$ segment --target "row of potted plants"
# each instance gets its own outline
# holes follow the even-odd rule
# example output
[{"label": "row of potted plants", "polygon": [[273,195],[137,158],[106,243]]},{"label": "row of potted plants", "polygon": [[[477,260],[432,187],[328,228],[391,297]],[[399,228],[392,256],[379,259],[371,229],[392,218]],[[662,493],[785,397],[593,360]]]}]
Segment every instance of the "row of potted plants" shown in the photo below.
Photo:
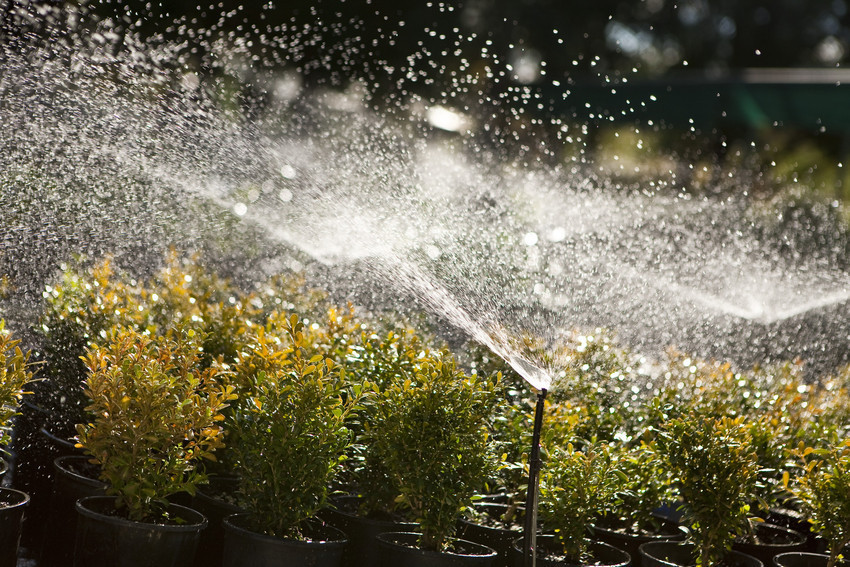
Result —
[{"label": "row of potted plants", "polygon": [[[308,564],[318,548],[326,564],[387,564],[400,565],[474,554],[474,546],[454,536],[481,533],[470,526],[491,522],[486,541],[499,551],[482,550],[478,560],[498,564],[520,560],[510,541],[520,536],[531,413],[529,388],[505,365],[474,346],[453,354],[433,336],[347,308],[339,309],[298,279],[281,277],[248,292],[173,253],[155,275],[142,283],[104,263],[70,265],[46,291],[36,356],[43,364],[18,424],[35,419],[51,436],[73,441],[95,468],[103,497],[75,500],[76,565],[116,565],[93,551],[150,559],[149,534],[119,544],[104,524],[151,525],[174,536],[176,548],[156,557],[156,565],[188,565],[196,551],[202,563],[276,565],[287,553]],[[597,540],[607,539],[630,551],[632,562],[677,560],[704,566],[728,560],[730,550],[765,537],[764,518],[774,520],[779,507],[792,508],[797,517],[808,518],[834,563],[847,543],[850,514],[845,374],[810,380],[793,364],[736,373],[730,366],[671,353],[666,366],[649,374],[637,369],[645,365],[603,333],[573,336],[546,353],[561,370],[550,393],[542,443],[544,459],[540,499],[542,537],[537,551],[579,565],[605,560]],[[687,537],[691,545],[671,552],[636,547],[645,540]],[[16,471],[27,471],[29,441],[16,430]],[[8,366],[29,380],[32,366],[19,350],[17,362]],[[50,497],[31,484],[33,505],[51,506]],[[344,528],[349,544],[336,543],[331,523]],[[20,392],[3,407],[14,408]],[[209,521],[190,509],[202,508]]]}]

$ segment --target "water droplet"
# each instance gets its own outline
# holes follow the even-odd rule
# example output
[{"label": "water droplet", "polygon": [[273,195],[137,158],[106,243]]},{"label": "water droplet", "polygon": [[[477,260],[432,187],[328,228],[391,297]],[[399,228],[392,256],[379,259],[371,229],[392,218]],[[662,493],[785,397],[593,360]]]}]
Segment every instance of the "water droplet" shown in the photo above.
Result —
[{"label": "water droplet", "polygon": [[562,242],[566,237],[566,229],[563,227],[555,227],[550,231],[548,235],[548,239],[552,242]]}]

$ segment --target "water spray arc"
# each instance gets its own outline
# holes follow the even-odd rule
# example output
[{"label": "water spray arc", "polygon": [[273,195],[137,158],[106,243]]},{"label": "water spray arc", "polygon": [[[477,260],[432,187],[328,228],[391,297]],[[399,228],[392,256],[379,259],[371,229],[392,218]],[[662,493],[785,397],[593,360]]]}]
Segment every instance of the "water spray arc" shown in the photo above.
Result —
[{"label": "water spray arc", "polygon": [[541,466],[540,455],[540,436],[547,389],[542,389],[538,392],[533,429],[532,444],[529,462],[529,470],[524,531],[524,543],[523,547],[524,557],[523,567],[535,567],[536,561],[537,517],[539,485],[539,478]]}]

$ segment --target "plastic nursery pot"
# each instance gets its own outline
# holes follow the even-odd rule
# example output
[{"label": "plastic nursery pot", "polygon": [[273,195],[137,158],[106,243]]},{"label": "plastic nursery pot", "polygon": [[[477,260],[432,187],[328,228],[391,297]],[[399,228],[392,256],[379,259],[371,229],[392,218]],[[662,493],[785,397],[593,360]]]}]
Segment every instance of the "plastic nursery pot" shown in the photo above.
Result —
[{"label": "plastic nursery pot", "polygon": [[319,516],[331,526],[340,530],[346,534],[349,541],[348,546],[342,561],[342,567],[373,567],[378,565],[379,557],[378,545],[375,539],[377,535],[389,532],[411,532],[418,529],[418,524],[409,522],[402,522],[389,519],[379,519],[362,516],[356,513],[359,499],[357,496],[344,496],[333,499],[333,507],[321,511]]},{"label": "plastic nursery pot", "polygon": [[507,567],[510,563],[511,547],[515,539],[523,535],[524,508],[519,508],[515,511],[514,520],[511,524],[505,524],[501,519],[509,509],[508,504],[484,501],[475,504],[474,509],[480,515],[476,518],[462,518],[459,522],[457,536],[462,539],[487,546],[495,550],[498,556],[493,564],[497,567]]},{"label": "plastic nursery pot", "polygon": [[235,494],[238,486],[238,477],[210,477],[209,484],[202,489],[198,489],[192,499],[191,507],[204,515],[208,521],[208,527],[202,531],[198,549],[194,563],[195,567],[220,567],[222,563],[224,536],[223,520],[229,516],[245,512],[228,497]]},{"label": "plastic nursery pot", "polygon": [[492,567],[495,563],[497,556],[496,551],[486,546],[460,539],[455,539],[451,542],[455,550],[443,552],[419,549],[418,542],[421,534],[408,532],[388,532],[376,536],[379,548],[380,560],[378,564],[382,567]]},{"label": "plastic nursery pot", "polygon": [[303,532],[308,539],[304,541],[271,536],[255,532],[246,528],[246,514],[238,514],[227,517],[223,523],[225,533],[223,559],[222,563],[224,567],[280,567],[293,566],[316,567],[340,567],[347,544],[346,535],[333,527],[316,522],[307,524]]},{"label": "plastic nursery pot", "polygon": [[771,508],[765,519],[766,523],[791,529],[800,533],[807,537],[807,539],[812,537],[811,526],[806,516],[800,511],[789,508]]},{"label": "plastic nursery pot", "polygon": [[[641,554],[643,567],[690,567],[695,565],[695,546],[691,543],[685,543],[662,541],[642,544],[639,548],[639,553]],[[756,558],[737,551],[728,551],[724,559],[724,564],[728,567],[764,567],[762,562]]]},{"label": "plastic nursery pot", "polygon": [[806,550],[807,537],[799,532],[786,528],[766,523],[759,523],[754,526],[758,542],[746,540],[733,542],[732,549],[757,558],[766,566],[771,566],[775,555],[788,552],[801,552]]},{"label": "plastic nursery pot", "polygon": [[73,560],[78,515],[75,508],[76,500],[90,496],[105,496],[106,484],[97,479],[98,467],[89,462],[89,457],[73,455],[56,458],[53,463],[53,489],[50,508],[51,512],[46,521],[46,526],[43,536],[39,566],[48,567],[64,567],[72,564]]},{"label": "plastic nursery pot", "polygon": [[683,511],[679,508],[681,504],[680,502],[670,502],[662,505],[655,509],[652,513],[653,516],[657,518],[673,524],[681,524],[683,515]]},{"label": "plastic nursery pot", "polygon": [[10,488],[0,488],[0,567],[15,567],[17,563],[17,552],[22,530],[22,522],[25,508],[30,500],[29,496],[24,492]]},{"label": "plastic nursery pot", "polygon": [[685,528],[671,522],[664,522],[656,533],[642,533],[638,534],[630,533],[600,525],[594,525],[592,529],[593,537],[596,539],[628,553],[635,567],[643,567],[642,557],[639,552],[639,547],[645,543],[660,541],[680,542],[685,540],[687,533]]},{"label": "plastic nursery pot", "polygon": [[31,497],[23,527],[21,543],[24,547],[35,548],[40,544],[43,529],[50,512],[49,505],[52,488],[52,460],[60,455],[40,432],[41,428],[50,415],[47,410],[25,398],[20,405],[20,415],[16,418],[14,439],[11,447],[14,461],[11,486],[26,493]]},{"label": "plastic nursery pot", "polygon": [[[586,567],[583,565],[576,565],[564,561],[562,547],[556,536],[549,534],[537,535],[536,565],[540,567]],[[589,549],[592,559],[586,564],[596,567],[631,567],[631,557],[627,552],[600,541],[589,541]],[[517,538],[512,547],[512,567],[524,567],[524,538]]]},{"label": "plastic nursery pot", "polygon": [[84,455],[83,450],[76,447],[76,444],[68,438],[57,435],[52,432],[45,426],[40,429],[39,432],[53,448],[57,452],[62,456],[78,455]]},{"label": "plastic nursery pot", "polygon": [[[773,567],[826,567],[829,560],[829,555],[817,553],[801,552],[789,552],[775,555],[773,559]],[[840,563],[837,565],[846,565],[846,563]]]},{"label": "plastic nursery pot", "polygon": [[181,523],[169,524],[157,524],[132,521],[114,514],[114,498],[106,496],[90,496],[76,502],[78,518],[74,558],[74,567],[184,567],[193,563],[201,530],[206,527],[207,521],[200,513],[189,508],[172,504],[167,510],[169,517],[180,519]]}]

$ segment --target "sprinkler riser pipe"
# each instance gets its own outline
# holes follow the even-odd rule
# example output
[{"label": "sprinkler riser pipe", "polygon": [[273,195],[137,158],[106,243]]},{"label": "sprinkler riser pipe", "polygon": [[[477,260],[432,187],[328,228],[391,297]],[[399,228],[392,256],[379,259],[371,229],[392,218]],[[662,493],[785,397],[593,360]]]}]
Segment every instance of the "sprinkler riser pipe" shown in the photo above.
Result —
[{"label": "sprinkler riser pipe", "polygon": [[529,460],[529,477],[527,490],[526,511],[524,533],[524,567],[535,567],[536,563],[537,515],[538,507],[539,476],[541,467],[540,454],[540,437],[547,390],[543,388],[538,394],[533,427],[532,445]]}]

